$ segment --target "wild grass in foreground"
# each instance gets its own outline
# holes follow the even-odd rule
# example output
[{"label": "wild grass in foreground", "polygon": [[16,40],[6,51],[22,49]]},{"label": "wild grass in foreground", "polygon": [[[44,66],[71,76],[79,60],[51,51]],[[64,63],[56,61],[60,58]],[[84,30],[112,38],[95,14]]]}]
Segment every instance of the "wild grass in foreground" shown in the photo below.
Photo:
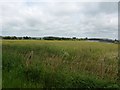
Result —
[{"label": "wild grass in foreground", "polygon": [[3,68],[3,79],[2,84],[3,82],[3,88],[12,88],[10,87],[19,88],[45,88],[49,87],[54,88],[84,88],[119,88],[119,86],[117,82],[118,76],[117,78],[118,69],[117,65],[118,61],[118,48],[117,44],[112,44],[96,42],[76,41],[42,41],[22,40],[12,40],[14,41],[10,40],[6,41],[6,40],[2,42],[2,47],[3,51],[2,54],[3,62],[2,60]]}]

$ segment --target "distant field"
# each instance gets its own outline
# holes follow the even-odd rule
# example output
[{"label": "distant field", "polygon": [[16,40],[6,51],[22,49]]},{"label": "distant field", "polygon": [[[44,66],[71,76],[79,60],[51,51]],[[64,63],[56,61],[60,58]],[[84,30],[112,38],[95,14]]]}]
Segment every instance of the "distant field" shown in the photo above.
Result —
[{"label": "distant field", "polygon": [[76,41],[59,41],[29,40],[3,40],[2,45],[2,57],[3,71],[3,75],[2,80],[3,78],[2,84],[3,82],[3,88],[8,88],[12,87],[17,88],[21,87],[24,88],[39,88],[52,87],[71,88],[75,87],[84,88],[84,87],[91,88],[102,87],[109,88],[113,87],[114,88],[120,87],[117,83],[117,74],[118,69],[117,65],[118,61],[118,45],[116,44],[108,43],[96,42]]}]

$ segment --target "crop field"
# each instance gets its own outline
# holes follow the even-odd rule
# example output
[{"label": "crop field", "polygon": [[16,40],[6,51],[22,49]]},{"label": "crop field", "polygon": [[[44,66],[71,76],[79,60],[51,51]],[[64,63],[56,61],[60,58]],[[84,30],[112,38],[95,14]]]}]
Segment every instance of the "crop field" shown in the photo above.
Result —
[{"label": "crop field", "polygon": [[98,42],[80,41],[58,41],[52,40],[54,41],[40,40],[3,40],[2,43],[2,87],[5,88],[119,88],[119,84],[117,82],[118,76],[117,78],[118,68],[118,46],[117,44],[109,43]]}]

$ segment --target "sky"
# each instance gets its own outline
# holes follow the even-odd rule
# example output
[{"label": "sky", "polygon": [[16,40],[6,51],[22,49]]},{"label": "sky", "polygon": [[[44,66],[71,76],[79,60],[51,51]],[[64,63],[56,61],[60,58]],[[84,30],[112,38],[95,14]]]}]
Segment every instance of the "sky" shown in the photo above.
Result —
[{"label": "sky", "polygon": [[15,2],[14,0],[12,1],[2,1],[2,3],[0,6],[0,23],[3,37],[4,36],[24,36],[39,37],[50,36],[69,37],[76,37],[80,38],[84,37],[93,38],[102,38],[117,39],[118,37],[118,3],[116,2],[98,2],[92,1],[94,2],[89,2],[69,1],[60,1],[50,0],[40,1],[26,0],[22,1],[22,0]]}]

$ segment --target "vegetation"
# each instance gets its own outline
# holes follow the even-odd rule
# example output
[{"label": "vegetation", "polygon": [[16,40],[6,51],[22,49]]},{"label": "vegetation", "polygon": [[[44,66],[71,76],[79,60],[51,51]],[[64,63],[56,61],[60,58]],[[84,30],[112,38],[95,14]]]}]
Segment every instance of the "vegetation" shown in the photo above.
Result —
[{"label": "vegetation", "polygon": [[109,43],[111,44],[99,42],[73,41],[62,41],[64,40],[59,41],[53,40],[55,41],[48,40],[50,41],[44,40],[3,40],[2,47],[3,51],[2,53],[3,75],[2,80],[3,78],[2,84],[3,88],[12,88],[10,87],[19,88],[70,88],[120,88],[118,81],[117,83],[118,76],[117,78],[118,64],[117,66],[118,60],[118,48],[117,44]]},{"label": "vegetation", "polygon": [[102,38],[86,38],[88,37],[84,38],[80,38],[74,37],[70,38],[66,37],[55,37],[51,36],[43,37],[30,37],[26,36],[22,37],[10,36],[1,36],[2,39],[7,40],[29,40],[27,39],[32,40],[76,40],[81,41],[79,40],[84,41],[82,40],[86,41],[84,40],[95,41],[103,42],[114,43],[118,43],[119,41],[115,39],[116,40]]}]

